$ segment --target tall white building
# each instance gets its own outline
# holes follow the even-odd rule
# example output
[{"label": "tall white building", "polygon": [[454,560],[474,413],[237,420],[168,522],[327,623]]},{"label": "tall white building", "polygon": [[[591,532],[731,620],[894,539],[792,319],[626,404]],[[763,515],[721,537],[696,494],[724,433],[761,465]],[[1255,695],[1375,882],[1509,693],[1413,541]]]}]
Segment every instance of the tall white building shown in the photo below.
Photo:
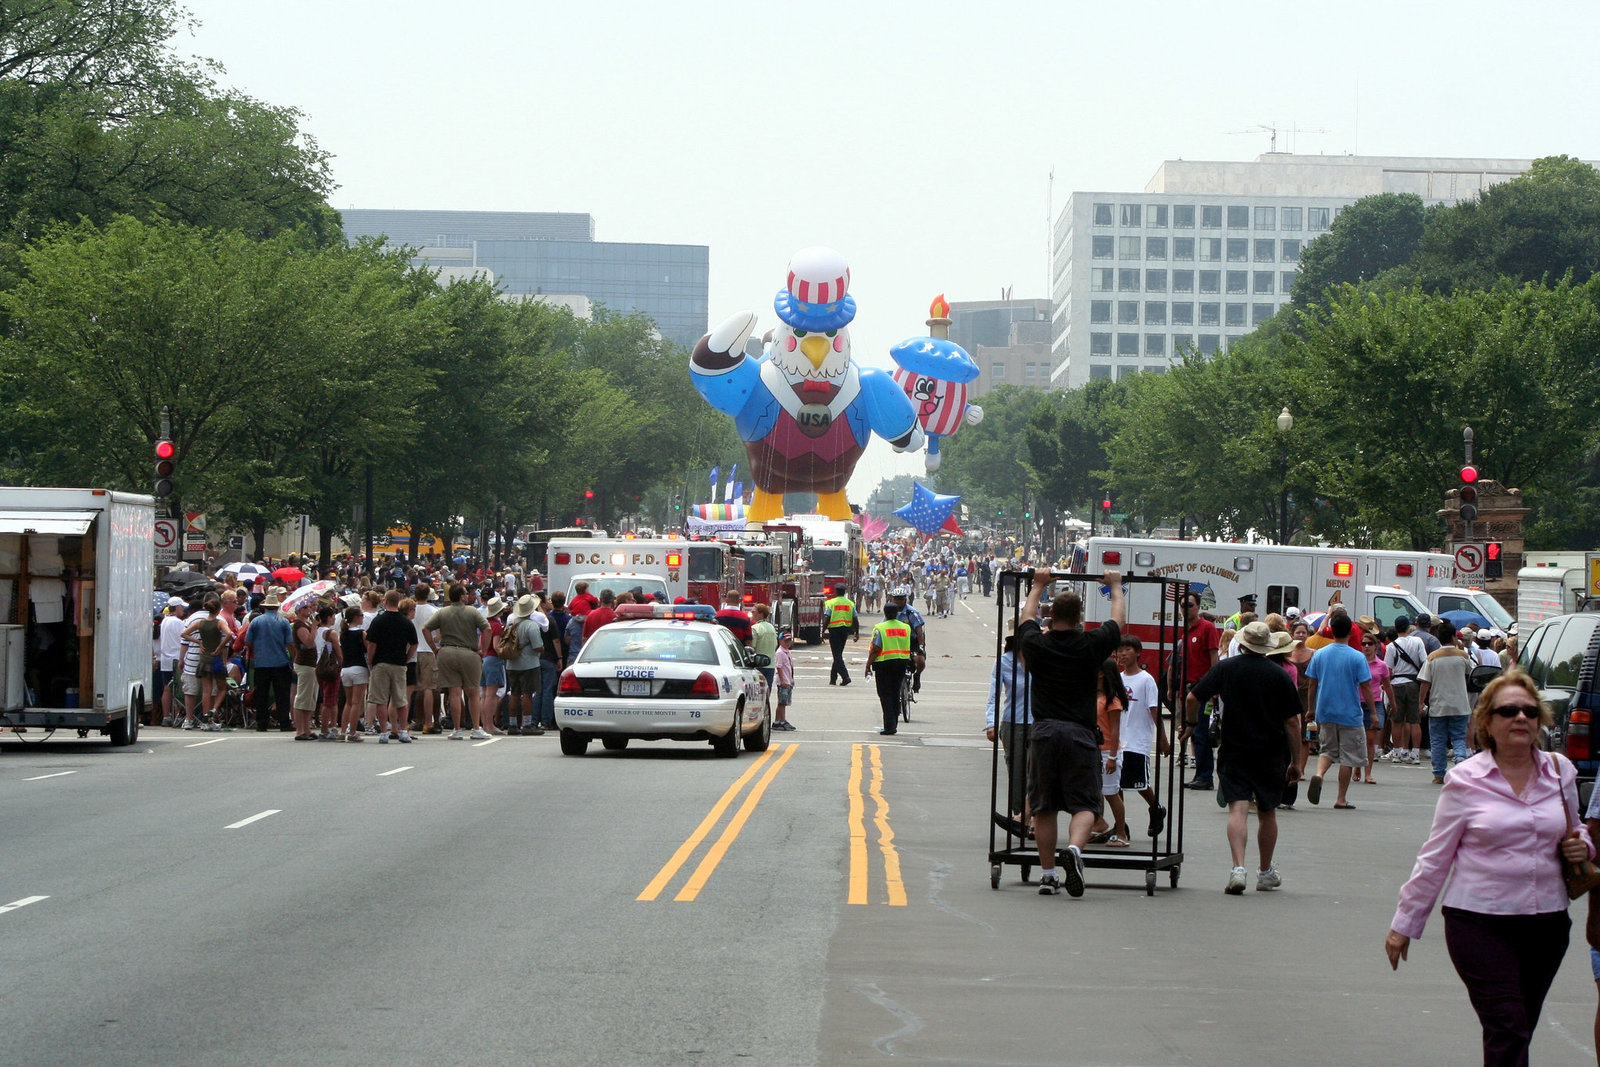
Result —
[{"label": "tall white building", "polygon": [[1377,192],[1414,193],[1428,204],[1456,202],[1527,171],[1532,160],[1327,156],[1266,153],[1251,162],[1164,161],[1142,193],[1072,192],[1054,227],[1051,385],[1074,389],[1093,379],[1164,371],[1186,346],[1203,353],[1217,352],[1276,313],[1289,300],[1299,259],[1307,243],[1327,230],[1340,209]]}]

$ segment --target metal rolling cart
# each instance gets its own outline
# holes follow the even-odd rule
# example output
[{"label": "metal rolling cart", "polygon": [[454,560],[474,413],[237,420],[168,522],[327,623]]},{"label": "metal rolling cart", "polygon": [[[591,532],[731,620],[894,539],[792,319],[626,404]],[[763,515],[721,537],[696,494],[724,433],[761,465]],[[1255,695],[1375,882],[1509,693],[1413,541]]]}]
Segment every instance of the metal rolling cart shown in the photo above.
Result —
[{"label": "metal rolling cart", "polygon": [[[1155,595],[1154,622],[1139,624],[1144,648],[1141,664],[1157,681],[1162,718],[1172,724],[1168,753],[1151,753],[1151,788],[1167,813],[1162,831],[1153,837],[1136,836],[1126,849],[1091,844],[1082,849],[1084,868],[1143,872],[1145,893],[1153,897],[1160,871],[1167,871],[1170,887],[1177,888],[1183,861],[1183,826],[1186,791],[1181,788],[1181,757],[1176,728],[1184,709],[1170,707],[1171,694],[1162,681],[1170,659],[1177,659],[1180,672],[1186,626],[1180,604],[1188,581],[1124,574],[1124,587],[1154,587],[1139,598],[1145,611],[1152,591]],[[1006,572],[996,576],[996,643],[990,693],[996,716],[996,731],[991,754],[991,814],[989,829],[990,888],[999,890],[1003,866],[1020,866],[1021,881],[1027,885],[1039,855],[1030,834],[1016,816],[1022,811],[1018,800],[1026,793],[1027,755],[1031,724],[1008,725],[1011,701],[1002,697],[1015,692],[1027,697],[1030,678],[1015,655],[1001,674],[1006,635],[1014,632],[1033,577],[1031,572]],[[1086,601],[1101,594],[1101,574],[1052,571],[1052,583],[1077,583]],[[1064,828],[1059,840],[1058,857],[1065,857],[1066,835]]]}]

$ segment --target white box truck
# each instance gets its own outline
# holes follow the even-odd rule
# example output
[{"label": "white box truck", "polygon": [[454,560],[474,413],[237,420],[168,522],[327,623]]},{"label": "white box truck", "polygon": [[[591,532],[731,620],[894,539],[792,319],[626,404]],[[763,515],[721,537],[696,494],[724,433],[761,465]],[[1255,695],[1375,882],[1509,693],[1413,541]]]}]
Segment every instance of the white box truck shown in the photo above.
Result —
[{"label": "white box truck", "polygon": [[92,730],[108,735],[115,746],[134,743],[152,679],[152,639],[154,502],[151,497],[96,489],[0,487],[0,684],[0,731],[15,727]]},{"label": "white box truck", "polygon": [[1589,609],[1595,601],[1591,594],[1590,565],[1568,566],[1550,564],[1524,567],[1518,571],[1517,600],[1517,622],[1519,637],[1526,639],[1537,624],[1549,618]]}]

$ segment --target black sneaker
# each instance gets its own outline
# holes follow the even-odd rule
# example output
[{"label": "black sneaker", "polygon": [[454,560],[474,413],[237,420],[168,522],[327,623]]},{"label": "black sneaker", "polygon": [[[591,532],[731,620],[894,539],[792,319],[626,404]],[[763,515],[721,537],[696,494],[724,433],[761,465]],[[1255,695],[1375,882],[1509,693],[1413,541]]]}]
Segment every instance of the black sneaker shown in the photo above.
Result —
[{"label": "black sneaker", "polygon": [[1153,838],[1159,836],[1165,825],[1166,813],[1165,806],[1157,805],[1150,809],[1150,818],[1148,832],[1148,836]]},{"label": "black sneaker", "polygon": [[543,736],[546,732],[543,727],[535,725],[535,726],[524,727],[521,732],[522,736]]},{"label": "black sneaker", "polygon": [[1083,864],[1081,853],[1075,846],[1069,846],[1067,850],[1067,861],[1062,870],[1063,882],[1069,896],[1076,898],[1081,897],[1084,893]]}]

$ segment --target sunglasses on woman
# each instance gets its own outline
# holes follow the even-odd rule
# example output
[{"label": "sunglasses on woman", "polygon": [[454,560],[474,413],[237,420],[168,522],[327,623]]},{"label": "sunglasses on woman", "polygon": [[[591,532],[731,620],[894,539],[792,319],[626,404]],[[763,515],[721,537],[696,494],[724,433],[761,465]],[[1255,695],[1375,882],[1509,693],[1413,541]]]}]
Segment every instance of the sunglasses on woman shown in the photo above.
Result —
[{"label": "sunglasses on woman", "polygon": [[1537,705],[1521,704],[1510,704],[1491,708],[1490,713],[1498,717],[1513,719],[1520,713],[1531,720],[1538,718],[1540,710]]}]

